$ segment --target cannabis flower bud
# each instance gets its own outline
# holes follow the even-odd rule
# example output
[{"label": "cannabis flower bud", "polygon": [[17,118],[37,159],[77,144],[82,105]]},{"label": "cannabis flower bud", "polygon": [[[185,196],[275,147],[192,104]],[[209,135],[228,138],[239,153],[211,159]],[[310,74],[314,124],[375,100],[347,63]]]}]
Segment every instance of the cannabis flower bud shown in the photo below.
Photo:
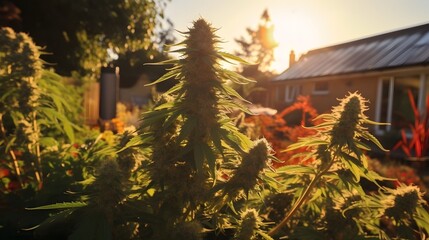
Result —
[{"label": "cannabis flower bud", "polygon": [[362,124],[366,117],[363,112],[367,110],[367,108],[365,105],[365,101],[362,96],[356,93],[350,93],[346,98],[342,99],[340,105],[333,109],[333,114],[338,120],[331,130],[331,146],[336,146],[340,147],[347,146],[351,148],[354,148],[352,141],[354,139],[359,135],[359,131],[363,130]]},{"label": "cannabis flower bud", "polygon": [[261,220],[258,213],[255,209],[247,209],[241,213],[241,222],[240,226],[237,231],[235,238],[237,240],[250,240],[255,239],[256,232],[259,228],[261,224]]},{"label": "cannabis flower bud", "polygon": [[94,189],[94,193],[92,199],[95,204],[102,209],[111,209],[114,207],[124,199],[123,184],[124,179],[122,173],[118,164],[115,159],[108,158],[101,162],[97,170],[96,178],[93,184]]},{"label": "cannabis flower bud", "polygon": [[417,186],[410,186],[402,185],[395,189],[391,190],[391,195],[388,195],[384,201],[384,205],[388,207],[385,210],[385,215],[393,218],[396,220],[398,220],[411,217],[416,210],[419,205],[425,202],[423,199],[422,194]]},{"label": "cannabis flower bud", "polygon": [[242,189],[246,192],[250,191],[257,183],[258,176],[261,171],[267,166],[266,162],[269,156],[271,149],[268,143],[265,139],[255,141],[254,147],[247,153],[243,157],[242,162],[238,169],[236,170],[234,175],[226,185],[225,188],[225,193],[229,193],[235,196],[239,190]]},{"label": "cannabis flower bud", "polygon": [[11,28],[2,28],[0,31],[0,92],[11,92],[11,89],[17,89],[18,92],[11,94],[7,94],[8,96],[1,100],[5,103],[0,108],[0,112],[1,112],[12,107],[19,108],[21,112],[25,115],[32,111],[36,104],[40,94],[37,86],[35,82],[41,76],[42,70],[42,62],[40,58],[40,53],[38,48],[29,36],[23,33],[15,33]]}]

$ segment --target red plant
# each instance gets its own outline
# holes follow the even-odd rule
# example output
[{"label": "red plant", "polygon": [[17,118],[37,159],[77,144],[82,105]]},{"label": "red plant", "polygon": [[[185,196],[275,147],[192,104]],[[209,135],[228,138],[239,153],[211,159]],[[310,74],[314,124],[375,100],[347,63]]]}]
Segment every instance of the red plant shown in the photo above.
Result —
[{"label": "red plant", "polygon": [[426,101],[426,111],[424,116],[421,116],[421,114],[415,103],[413,94],[412,94],[411,90],[408,90],[408,95],[414,115],[414,124],[410,124],[410,128],[412,136],[410,140],[407,138],[405,129],[401,129],[401,135],[402,139],[392,148],[394,149],[401,148],[408,157],[415,157],[420,158],[424,156],[428,152],[429,146],[429,96],[427,96]]},{"label": "red plant", "polygon": [[[307,124],[306,118],[314,119],[318,115],[316,110],[312,106],[310,102],[310,97],[306,96],[299,96],[296,102],[275,115],[268,115],[264,114],[247,117],[245,120],[246,124],[251,124],[253,132],[252,134],[256,137],[265,137],[270,144],[271,144],[277,158],[283,162],[279,163],[273,163],[274,167],[278,167],[289,164],[295,164],[301,161],[299,159],[292,159],[293,155],[302,151],[301,149],[285,152],[284,151],[290,144],[296,142],[299,138],[307,136],[314,133],[314,131],[303,127]],[[285,117],[295,111],[302,111],[301,120],[301,125],[297,126],[291,126],[286,122]]]}]

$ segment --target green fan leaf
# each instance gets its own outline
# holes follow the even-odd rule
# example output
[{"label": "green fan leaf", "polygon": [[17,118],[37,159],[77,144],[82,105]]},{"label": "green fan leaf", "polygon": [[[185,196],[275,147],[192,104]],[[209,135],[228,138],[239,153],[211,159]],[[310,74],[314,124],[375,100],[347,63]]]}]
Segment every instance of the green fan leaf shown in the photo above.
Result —
[{"label": "green fan leaf", "polygon": [[26,210],[49,210],[60,209],[75,208],[79,208],[87,206],[87,203],[83,202],[66,202],[62,203],[57,203],[48,205],[40,206],[41,207],[26,208]]}]

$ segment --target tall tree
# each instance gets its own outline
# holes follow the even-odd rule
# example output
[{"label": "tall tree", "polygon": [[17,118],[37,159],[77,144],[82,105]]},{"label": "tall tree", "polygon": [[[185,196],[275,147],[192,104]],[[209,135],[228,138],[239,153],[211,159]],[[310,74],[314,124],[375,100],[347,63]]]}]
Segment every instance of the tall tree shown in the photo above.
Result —
[{"label": "tall tree", "polygon": [[269,15],[268,10],[264,10],[257,29],[246,28],[248,36],[235,39],[240,48],[241,49],[235,53],[239,56],[254,64],[252,65],[245,65],[241,67],[240,71],[243,76],[256,80],[256,83],[245,85],[247,86],[237,86],[239,92],[253,103],[267,105],[267,95],[266,91],[267,85],[267,81],[273,77],[274,75],[270,69],[271,64],[274,60],[274,50],[278,45],[273,36],[274,28]]},{"label": "tall tree", "polygon": [[[169,0],[100,0],[96,1],[90,0],[34,0],[30,1],[24,0],[3,0],[3,2],[11,2],[21,10],[21,26],[16,29],[29,33],[37,44],[45,47],[43,51],[50,53],[43,57],[48,63],[52,63],[59,73],[69,75],[72,71],[76,71],[82,76],[95,77],[101,66],[113,61],[112,56],[130,56],[127,53],[145,49],[144,54],[139,58],[150,59],[159,54],[157,34],[157,29],[161,29],[164,22],[163,10]],[[128,61],[133,64],[134,59]]]},{"label": "tall tree", "polygon": [[240,49],[236,54],[240,56],[251,62],[256,63],[256,70],[260,72],[265,72],[270,71],[270,66],[274,60],[274,50],[278,45],[273,36],[274,29],[274,25],[272,24],[267,8],[261,16],[259,24],[256,30],[249,28],[246,29],[248,36],[235,39],[240,48]]}]

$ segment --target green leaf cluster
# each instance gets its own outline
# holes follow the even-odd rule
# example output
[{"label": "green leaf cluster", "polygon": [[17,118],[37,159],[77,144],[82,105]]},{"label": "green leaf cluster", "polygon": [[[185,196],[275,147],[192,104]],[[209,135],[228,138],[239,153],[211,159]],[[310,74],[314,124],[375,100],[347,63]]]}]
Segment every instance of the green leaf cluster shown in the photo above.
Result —
[{"label": "green leaf cluster", "polygon": [[[419,189],[414,186],[407,186],[403,185],[396,189],[390,189],[382,184],[389,180],[368,169],[368,160],[364,152],[370,149],[370,145],[384,149],[379,142],[368,130],[367,124],[380,124],[368,120],[364,113],[367,109],[365,100],[357,93],[351,93],[340,101],[340,105],[333,108],[332,113],[319,116],[324,122],[311,128],[317,131],[314,135],[300,139],[297,143],[290,145],[287,150],[305,149],[304,153],[295,156],[306,160],[313,159],[314,163],[308,166],[286,166],[278,169],[278,175],[273,176],[281,179],[282,193],[270,197],[273,201],[267,209],[270,213],[270,218],[278,223],[268,233],[273,236],[280,236],[285,235],[293,239],[418,239],[420,235],[428,233],[427,225],[428,221],[422,221],[422,216],[427,214],[426,204]],[[287,199],[289,204],[282,209],[274,205],[279,197]]]},{"label": "green leaf cluster", "polygon": [[[114,59],[109,55],[108,50],[118,55],[121,61],[126,61],[128,66],[143,59],[149,60],[160,54],[158,48],[160,47],[158,43],[163,41],[161,35],[166,23],[163,12],[168,0],[140,0],[136,1],[120,0],[100,0],[96,2],[89,0],[77,0],[73,2],[66,0],[47,0],[19,1],[11,0],[21,13],[22,20],[18,27],[28,33],[38,45],[44,46],[49,55],[44,57],[46,61],[53,64],[56,71],[63,75],[69,76],[76,72],[81,78],[88,78],[92,81],[96,81],[101,66],[111,63]],[[132,53],[138,53],[134,57]]]},{"label": "green leaf cluster", "polygon": [[[74,143],[75,139],[75,132],[79,131],[80,97],[78,90],[65,84],[63,78],[53,72],[44,69],[40,50],[28,35],[14,32],[11,28],[1,28],[0,33],[0,78],[0,158],[5,161],[1,167],[10,169],[19,182],[20,188],[31,186],[37,189],[41,187],[44,176],[43,169],[45,165],[43,161],[44,157],[60,145]],[[7,191],[7,188],[2,186],[2,191]]]}]

